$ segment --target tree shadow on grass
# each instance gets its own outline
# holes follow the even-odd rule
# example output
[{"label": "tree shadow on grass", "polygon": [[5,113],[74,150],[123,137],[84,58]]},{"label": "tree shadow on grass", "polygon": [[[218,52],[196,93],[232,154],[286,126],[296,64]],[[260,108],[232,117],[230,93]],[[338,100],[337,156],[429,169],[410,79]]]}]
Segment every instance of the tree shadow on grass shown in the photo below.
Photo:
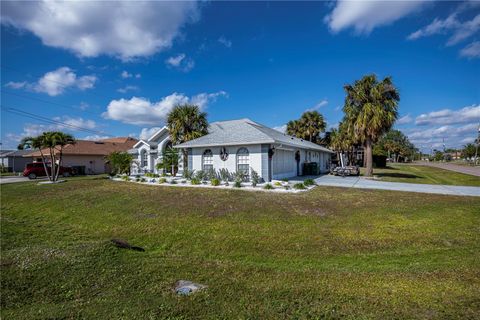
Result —
[{"label": "tree shadow on grass", "polygon": [[403,173],[377,173],[376,176],[381,177],[399,178],[405,178],[410,179],[421,178],[418,176],[413,174]]}]

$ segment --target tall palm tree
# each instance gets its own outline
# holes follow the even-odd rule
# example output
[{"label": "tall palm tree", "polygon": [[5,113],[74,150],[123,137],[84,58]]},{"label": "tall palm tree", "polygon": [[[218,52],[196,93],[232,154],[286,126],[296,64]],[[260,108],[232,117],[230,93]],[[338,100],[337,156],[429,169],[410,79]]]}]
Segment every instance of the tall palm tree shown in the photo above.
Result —
[{"label": "tall palm tree", "polygon": [[44,145],[43,140],[43,136],[41,135],[36,137],[27,136],[29,137],[24,137],[20,142],[17,148],[20,150],[31,149],[38,149],[40,152],[44,169],[46,175],[49,179],[51,182],[51,178],[48,172],[46,164],[46,158],[43,152]]},{"label": "tall palm tree", "polygon": [[343,88],[346,92],[345,104],[343,110],[345,114],[344,121],[350,136],[365,147],[366,165],[366,176],[372,176],[373,172],[373,166],[372,145],[387,131],[391,129],[398,116],[398,103],[400,99],[399,93],[393,84],[391,77],[387,77],[381,81],[378,81],[375,75],[368,75],[357,81],[352,85],[347,85]]},{"label": "tall palm tree", "polygon": [[[176,105],[170,112],[167,117],[167,124],[172,142],[174,144],[178,144],[198,138],[208,133],[208,126],[207,115],[205,112],[201,112],[198,106],[189,104]],[[182,149],[184,168],[188,168],[188,154],[186,149]]]},{"label": "tall palm tree", "polygon": [[[71,144],[75,144],[75,140],[73,136],[70,134],[65,133],[57,131],[53,132],[50,132],[48,136],[50,141],[50,145],[53,145],[55,159],[56,157],[56,151],[58,151],[58,167],[56,171],[54,181],[57,181],[62,163],[63,157],[63,150],[66,145]],[[52,171],[55,171],[53,165],[53,161],[52,164]]]},{"label": "tall palm tree", "polygon": [[317,111],[305,111],[300,118],[300,122],[304,137],[311,142],[316,142],[318,138],[320,133],[325,131],[326,124],[322,115]]},{"label": "tall palm tree", "polygon": [[286,133],[289,135],[294,136],[299,138],[303,138],[303,134],[301,128],[301,124],[299,120],[292,120],[288,122],[286,128]]}]

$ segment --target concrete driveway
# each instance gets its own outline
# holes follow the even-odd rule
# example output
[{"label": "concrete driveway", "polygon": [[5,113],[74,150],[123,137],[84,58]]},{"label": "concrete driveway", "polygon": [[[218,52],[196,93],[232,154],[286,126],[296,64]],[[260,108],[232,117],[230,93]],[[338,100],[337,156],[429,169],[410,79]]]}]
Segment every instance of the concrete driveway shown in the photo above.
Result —
[{"label": "concrete driveway", "polygon": [[347,187],[352,188],[371,189],[399,191],[438,194],[468,196],[480,196],[480,187],[457,186],[443,185],[420,184],[392,182],[378,181],[361,177],[341,177],[329,175],[325,175],[315,179],[317,184],[323,186]]}]

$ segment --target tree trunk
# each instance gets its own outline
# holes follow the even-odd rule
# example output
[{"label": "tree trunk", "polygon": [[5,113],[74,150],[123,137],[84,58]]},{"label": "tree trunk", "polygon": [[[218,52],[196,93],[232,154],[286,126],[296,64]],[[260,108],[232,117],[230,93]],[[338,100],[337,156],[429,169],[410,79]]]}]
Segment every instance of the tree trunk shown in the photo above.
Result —
[{"label": "tree trunk", "polygon": [[51,181],[50,176],[48,173],[47,167],[46,164],[46,160],[41,148],[40,147],[40,152],[42,159],[43,165],[46,175],[49,179],[49,181]]},{"label": "tree trunk", "polygon": [[62,162],[62,157],[63,147],[61,147],[60,150],[59,159],[59,163],[55,177],[55,181],[59,180],[58,179],[59,174]]},{"label": "tree trunk", "polygon": [[56,164],[55,152],[54,148],[50,148],[51,162],[51,171],[50,173],[51,177],[50,181],[51,181],[55,182]]},{"label": "tree trunk", "polygon": [[366,171],[365,175],[370,178],[373,174],[373,164],[372,145],[372,141],[369,139],[367,139],[365,143],[365,155],[364,155],[366,159]]},{"label": "tree trunk", "polygon": [[187,149],[182,149],[183,157],[183,169],[185,173],[185,170],[188,170],[188,153]]}]

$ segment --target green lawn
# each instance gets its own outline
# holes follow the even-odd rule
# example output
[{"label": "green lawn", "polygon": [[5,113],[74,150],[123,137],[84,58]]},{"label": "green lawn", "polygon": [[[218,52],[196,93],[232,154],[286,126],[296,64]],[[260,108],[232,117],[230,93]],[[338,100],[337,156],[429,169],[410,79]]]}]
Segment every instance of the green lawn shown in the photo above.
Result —
[{"label": "green lawn", "polygon": [[[480,186],[480,178],[475,176],[465,174],[442,169],[438,168],[418,165],[398,164],[389,164],[387,168],[374,168],[374,175],[384,181],[429,184],[458,185],[463,186]],[[364,167],[361,170],[362,176],[364,173]]]},{"label": "green lawn", "polygon": [[[480,198],[318,187],[303,194],[278,194],[237,190],[219,190],[147,186],[96,178],[71,180],[63,184],[39,186],[33,182],[1,186],[1,319],[63,319],[67,318],[130,319],[228,319],[282,319],[287,318],[346,319],[475,319],[480,313]],[[187,297],[178,297],[172,291],[173,284],[180,279],[192,280],[210,286],[206,291]],[[119,249],[109,244],[111,238],[121,238],[146,249],[145,253]]]}]

